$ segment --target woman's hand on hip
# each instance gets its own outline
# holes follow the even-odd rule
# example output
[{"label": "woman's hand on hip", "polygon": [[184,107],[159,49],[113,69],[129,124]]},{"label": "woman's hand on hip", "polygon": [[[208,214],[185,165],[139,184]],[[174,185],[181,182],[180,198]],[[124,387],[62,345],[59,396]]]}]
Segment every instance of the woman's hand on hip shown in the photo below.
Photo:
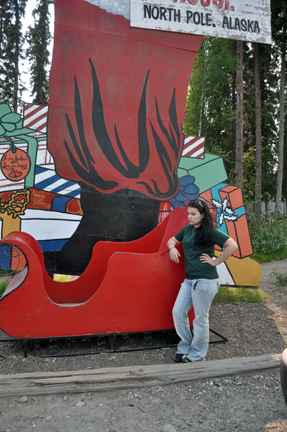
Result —
[{"label": "woman's hand on hip", "polygon": [[198,258],[200,259],[202,263],[205,263],[210,265],[214,267],[215,266],[215,262],[208,254],[204,253]]}]

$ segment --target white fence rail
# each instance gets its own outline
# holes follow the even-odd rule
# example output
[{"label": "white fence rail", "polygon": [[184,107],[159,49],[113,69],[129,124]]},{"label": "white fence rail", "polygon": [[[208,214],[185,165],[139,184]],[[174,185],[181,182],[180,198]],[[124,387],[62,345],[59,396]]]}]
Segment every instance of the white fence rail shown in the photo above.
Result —
[{"label": "white fence rail", "polygon": [[[275,201],[269,201],[268,206],[268,213],[269,215],[273,213],[275,213],[275,211],[279,211],[282,214],[286,214],[287,212],[287,208],[286,201],[282,202],[280,202],[280,204],[277,209],[275,205]],[[266,213],[266,207],[265,203],[262,203],[261,208],[262,215]]]}]

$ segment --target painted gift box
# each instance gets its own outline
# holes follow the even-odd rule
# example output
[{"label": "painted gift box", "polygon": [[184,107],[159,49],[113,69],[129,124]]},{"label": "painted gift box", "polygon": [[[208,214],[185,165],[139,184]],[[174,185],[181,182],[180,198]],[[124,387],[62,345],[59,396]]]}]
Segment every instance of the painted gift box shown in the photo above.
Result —
[{"label": "painted gift box", "polygon": [[[26,177],[18,179],[16,174],[15,179],[11,180],[4,175],[2,167],[0,173],[0,192],[24,189],[34,186],[35,178],[35,172],[36,166],[45,166],[53,163],[53,158],[49,153],[47,149],[46,140],[47,142],[46,136],[37,137],[33,136],[27,136],[25,140],[13,140],[16,149],[28,155],[31,164],[30,169]],[[0,140],[0,165],[4,155],[10,150],[10,144],[5,140]],[[29,147],[29,143],[33,148]]]},{"label": "painted gift box", "polygon": [[205,138],[203,137],[191,136],[185,136],[184,141],[184,146],[182,154],[183,157],[199,158],[203,159],[205,155],[204,156],[205,150]]},{"label": "painted gift box", "polygon": [[37,139],[38,144],[37,149],[37,154],[36,165],[38,166],[50,164],[54,163],[53,157],[52,157],[47,148],[47,127],[48,105],[25,104],[24,109],[23,121],[23,125],[27,128],[32,129],[36,132],[29,134],[29,135]]},{"label": "painted gift box", "polygon": [[[15,180],[11,180],[5,176],[1,168],[0,173],[0,193],[6,191],[10,191],[24,189],[26,188],[27,180],[28,175],[24,178],[17,178],[17,173],[15,176]],[[0,165],[2,160],[2,159],[6,153],[10,151],[10,143],[4,139],[0,139]],[[23,152],[27,154],[28,145],[27,142],[17,139],[19,140],[13,140],[15,146],[17,150]],[[33,167],[31,163],[30,172]]]},{"label": "painted gift box", "polygon": [[27,104],[25,104],[24,108],[23,123],[24,127],[35,130],[39,133],[46,134],[47,132],[47,125],[48,107],[47,105]]},{"label": "painted gift box", "polygon": [[[32,188],[21,191],[7,191],[0,194],[0,226],[1,238],[14,231],[23,231],[29,233],[37,239],[43,251],[59,251],[77,228],[82,216],[82,212],[79,199],[66,195],[60,195],[35,188]],[[7,253],[4,249],[0,250],[0,268],[3,269],[9,268],[18,270],[25,266],[25,259],[22,263],[21,256],[16,253],[12,257],[11,265],[7,267]]]},{"label": "painted gift box", "polygon": [[213,154],[205,153],[204,159],[188,157],[182,157],[180,160],[177,173],[179,178],[190,175],[194,177],[194,182],[198,188],[200,194],[204,193],[217,184],[223,184],[222,182],[227,181],[227,174],[224,165],[222,157]]},{"label": "painted gift box", "polygon": [[0,164],[1,168],[0,177],[0,192],[29,188],[34,186],[35,174],[36,165],[44,165],[53,163],[53,160],[47,149],[46,124],[48,107],[36,107],[39,111],[35,118],[34,112],[28,123],[27,122],[28,111],[25,107],[24,116],[24,121],[19,114],[11,112],[11,109],[8,104],[4,103],[0,105]]},{"label": "painted gift box", "polygon": [[238,243],[238,248],[233,255],[238,258],[243,258],[252,254],[253,252],[248,226],[247,219],[243,202],[242,192],[241,188],[222,183],[210,189],[212,198],[211,201],[217,209],[217,219],[216,221],[219,229],[232,237]]},{"label": "painted gift box", "polygon": [[242,258],[243,258],[253,254],[253,250],[250,236],[249,231],[247,219],[243,202],[242,192],[241,188],[229,185],[219,191],[222,203],[229,202],[231,210],[232,210],[236,219],[226,217],[225,221],[226,225],[228,234],[237,241],[238,245],[238,249],[233,255]]}]

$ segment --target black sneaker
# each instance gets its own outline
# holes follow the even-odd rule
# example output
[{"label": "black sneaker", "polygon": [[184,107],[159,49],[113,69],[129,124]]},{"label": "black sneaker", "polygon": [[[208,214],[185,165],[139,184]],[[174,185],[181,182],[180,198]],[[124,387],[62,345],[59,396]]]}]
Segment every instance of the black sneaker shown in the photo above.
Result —
[{"label": "black sneaker", "polygon": [[[184,363],[188,363],[193,361],[191,360],[185,355],[184,355],[181,361]],[[205,361],[205,358],[201,358],[203,359],[197,360],[198,361]]]},{"label": "black sneaker", "polygon": [[175,360],[173,361],[179,363],[183,361],[182,359],[183,359],[184,354],[176,353],[174,356],[173,360]]}]

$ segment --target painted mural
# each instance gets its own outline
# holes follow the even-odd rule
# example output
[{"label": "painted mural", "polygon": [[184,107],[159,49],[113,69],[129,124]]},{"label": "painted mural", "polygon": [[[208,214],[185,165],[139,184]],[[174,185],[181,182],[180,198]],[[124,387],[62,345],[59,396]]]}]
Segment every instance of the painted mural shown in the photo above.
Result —
[{"label": "painted mural", "polygon": [[[2,238],[14,230],[28,233],[38,242],[43,252],[46,272],[80,275],[86,270],[91,260],[94,246],[99,242],[129,242],[142,238],[156,228],[178,207],[184,209],[190,200],[200,197],[208,202],[219,228],[233,237],[239,245],[239,249],[227,263],[219,266],[221,284],[259,286],[261,267],[247,257],[253,254],[241,190],[227,183],[227,177],[222,158],[205,152],[204,137],[185,137],[181,130],[184,117],[187,89],[194,60],[203,36],[130,28],[128,14],[128,2],[114,2],[118,10],[103,7],[97,0],[55,0],[55,26],[54,47],[50,81],[50,94],[49,107],[26,104],[22,118],[5,104],[0,105],[0,222]],[[4,255],[2,267],[7,265]],[[247,275],[241,268],[249,268]]]}]

